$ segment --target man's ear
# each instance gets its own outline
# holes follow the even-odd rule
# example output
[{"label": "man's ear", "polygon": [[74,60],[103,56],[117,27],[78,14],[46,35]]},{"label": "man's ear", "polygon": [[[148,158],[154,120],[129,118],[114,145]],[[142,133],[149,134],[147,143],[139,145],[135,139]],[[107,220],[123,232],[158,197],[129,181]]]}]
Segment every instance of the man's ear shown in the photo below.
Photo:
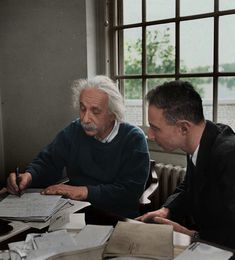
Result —
[{"label": "man's ear", "polygon": [[182,135],[187,135],[189,132],[192,124],[190,124],[192,123],[186,120],[178,120],[176,124],[177,124],[179,130]]}]

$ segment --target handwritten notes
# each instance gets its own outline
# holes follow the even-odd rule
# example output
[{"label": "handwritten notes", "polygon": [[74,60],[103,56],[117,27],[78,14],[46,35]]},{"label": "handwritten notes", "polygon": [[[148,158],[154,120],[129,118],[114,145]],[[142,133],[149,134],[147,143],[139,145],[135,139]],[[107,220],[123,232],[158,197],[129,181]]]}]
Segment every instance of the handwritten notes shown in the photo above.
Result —
[{"label": "handwritten notes", "polygon": [[31,191],[25,193],[20,197],[13,195],[9,195],[4,199],[0,203],[0,217],[10,219],[16,220],[33,221],[46,221],[56,212],[63,206],[68,202],[68,199],[64,199],[59,195],[41,195],[40,192],[29,192]]}]

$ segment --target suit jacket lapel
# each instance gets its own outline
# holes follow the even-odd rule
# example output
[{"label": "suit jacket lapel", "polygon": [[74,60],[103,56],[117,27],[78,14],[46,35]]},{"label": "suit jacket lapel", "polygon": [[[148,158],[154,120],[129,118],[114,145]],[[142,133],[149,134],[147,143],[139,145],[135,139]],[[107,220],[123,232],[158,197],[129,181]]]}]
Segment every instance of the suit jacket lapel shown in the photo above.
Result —
[{"label": "suit jacket lapel", "polygon": [[211,152],[212,147],[219,132],[215,124],[207,120],[206,125],[203,134],[201,138],[200,145],[197,158],[196,167],[196,178],[195,178],[197,190],[196,198],[194,199],[198,200],[198,196],[203,193],[202,192],[203,188],[207,181],[210,180],[210,172],[208,169],[210,168],[211,160],[210,158]]}]

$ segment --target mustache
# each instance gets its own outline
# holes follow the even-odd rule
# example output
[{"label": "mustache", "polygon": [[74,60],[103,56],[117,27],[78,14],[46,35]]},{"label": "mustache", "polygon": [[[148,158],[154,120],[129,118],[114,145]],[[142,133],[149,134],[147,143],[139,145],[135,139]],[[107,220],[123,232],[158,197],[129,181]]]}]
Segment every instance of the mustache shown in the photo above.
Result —
[{"label": "mustache", "polygon": [[96,131],[97,130],[97,126],[95,124],[91,123],[81,123],[82,126],[84,130],[91,131]]}]

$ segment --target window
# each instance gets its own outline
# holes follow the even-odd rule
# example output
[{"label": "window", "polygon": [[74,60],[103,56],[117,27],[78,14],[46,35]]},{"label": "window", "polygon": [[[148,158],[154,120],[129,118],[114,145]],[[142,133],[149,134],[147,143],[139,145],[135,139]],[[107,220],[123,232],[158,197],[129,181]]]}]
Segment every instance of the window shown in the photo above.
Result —
[{"label": "window", "polygon": [[163,82],[176,79],[189,80],[202,96],[205,116],[209,120],[228,124],[235,130],[235,37],[233,30],[235,23],[235,1],[226,0],[112,0],[108,1],[110,18],[110,44],[112,56],[110,56],[110,68],[111,76],[116,79],[124,96],[126,107],[126,120],[134,124],[145,126],[147,122],[147,109],[144,98],[146,94],[150,89]]}]

